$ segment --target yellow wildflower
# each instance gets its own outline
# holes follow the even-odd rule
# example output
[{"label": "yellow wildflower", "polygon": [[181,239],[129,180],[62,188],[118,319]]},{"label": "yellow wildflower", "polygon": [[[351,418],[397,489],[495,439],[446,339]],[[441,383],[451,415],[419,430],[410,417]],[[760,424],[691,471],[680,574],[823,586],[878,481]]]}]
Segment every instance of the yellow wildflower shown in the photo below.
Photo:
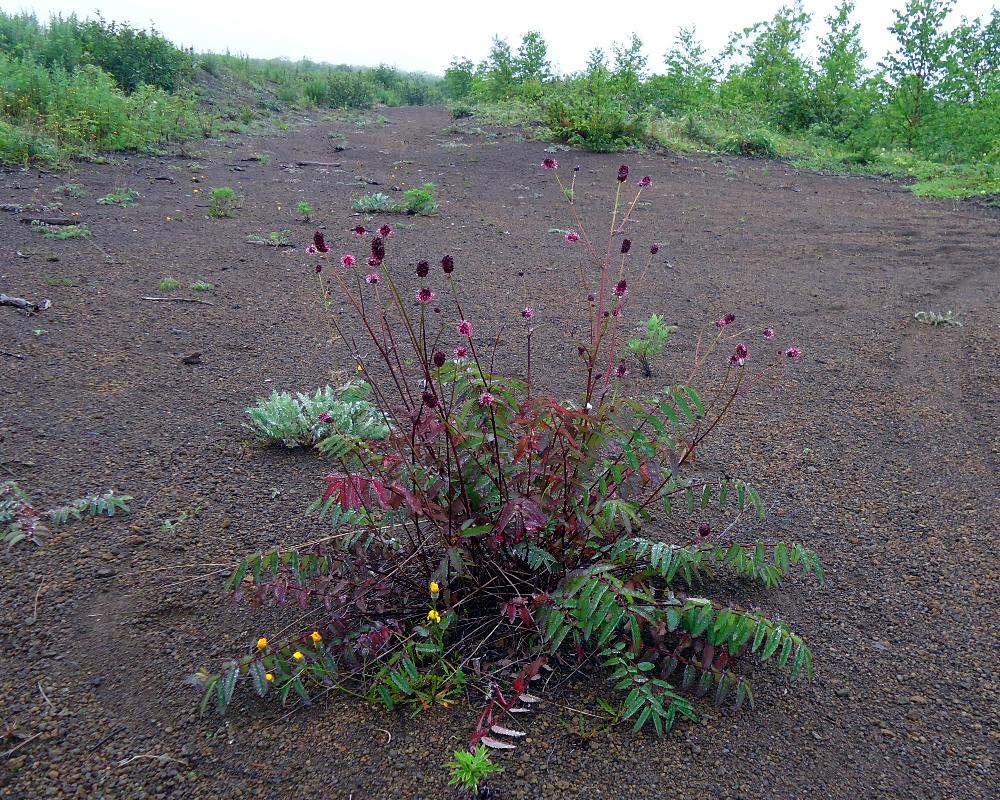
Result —
[{"label": "yellow wildflower", "polygon": [[428,620],[434,623],[440,623],[441,619],[439,612],[435,609],[431,609],[426,616]]},{"label": "yellow wildflower", "polygon": [[300,651],[296,651],[292,654],[292,658],[297,661],[301,660],[305,657],[303,655]]},{"label": "yellow wildflower", "polygon": [[261,650],[265,649],[268,644],[268,639],[265,637],[260,637],[257,641],[257,648]]},{"label": "yellow wildflower", "polygon": [[436,597],[440,593],[440,588],[439,584],[435,581],[431,581],[429,585],[429,589],[431,594]]},{"label": "yellow wildflower", "polygon": [[273,681],[275,676],[271,673],[269,672],[265,674],[265,680],[269,682]]},{"label": "yellow wildflower", "polygon": [[321,634],[317,631],[313,631],[310,635],[310,639],[315,643],[319,643],[322,639]]},{"label": "yellow wildflower", "polygon": [[200,191],[198,188],[194,188],[193,191],[195,193],[199,193]]}]

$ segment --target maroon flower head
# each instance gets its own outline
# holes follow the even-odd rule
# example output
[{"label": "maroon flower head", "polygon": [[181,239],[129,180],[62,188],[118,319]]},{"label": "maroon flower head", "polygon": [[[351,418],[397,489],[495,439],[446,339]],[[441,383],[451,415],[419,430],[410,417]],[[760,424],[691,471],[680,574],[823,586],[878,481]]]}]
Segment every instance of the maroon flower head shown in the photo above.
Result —
[{"label": "maroon flower head", "polygon": [[358,225],[352,229],[352,233],[357,236],[364,236],[369,232],[363,225]]},{"label": "maroon flower head", "polygon": [[313,242],[317,251],[321,253],[329,253],[329,248],[326,244],[324,234],[320,231],[315,231],[313,238]]},{"label": "maroon flower head", "polygon": [[698,528],[697,535],[699,539],[706,539],[710,537],[712,533],[711,526],[707,523],[701,523]]},{"label": "maroon flower head", "polygon": [[443,366],[446,360],[446,357],[444,353],[440,351],[434,353],[433,358],[433,362],[435,366],[439,368]]},{"label": "maroon flower head", "polygon": [[442,269],[445,274],[451,274],[454,270],[454,258],[450,255],[446,255],[442,258],[441,263]]},{"label": "maroon flower head", "polygon": [[426,260],[418,261],[416,268],[416,275],[421,278],[426,277],[429,273],[429,264]]},{"label": "maroon flower head", "polygon": [[318,252],[315,246],[316,245],[310,244],[307,248],[307,254],[311,255],[315,255]]},{"label": "maroon flower head", "polygon": [[419,303],[423,305],[431,303],[435,297],[435,293],[428,287],[421,287],[416,293],[416,298]]},{"label": "maroon flower head", "polygon": [[525,320],[531,320],[534,315],[534,310],[530,307],[526,307],[522,310],[521,315]]},{"label": "maroon flower head", "polygon": [[616,297],[621,298],[627,297],[628,292],[626,279],[621,279],[615,286],[613,290]]},{"label": "maroon flower head", "polygon": [[615,376],[620,379],[626,378],[628,374],[628,370],[624,362],[620,362],[615,370]]},{"label": "maroon flower head", "polygon": [[383,224],[378,230],[380,236],[384,239],[392,236],[394,232],[392,228],[389,224]]},{"label": "maroon flower head", "polygon": [[592,293],[588,293],[587,298],[588,302],[593,303],[596,299],[594,294]]},{"label": "maroon flower head", "polygon": [[371,244],[371,254],[381,262],[385,257],[384,239],[380,236],[373,237]]},{"label": "maroon flower head", "polygon": [[746,359],[748,356],[748,346],[744,343],[737,343],[735,350],[735,354],[741,359]]},{"label": "maroon flower head", "polygon": [[333,417],[332,412],[326,411],[318,415],[317,420],[322,423],[328,423],[333,421]]},{"label": "maroon flower head", "polygon": [[459,346],[454,349],[453,353],[457,359],[465,358],[468,354],[468,348],[464,346]]},{"label": "maroon flower head", "polygon": [[653,255],[657,254],[659,250],[659,246],[657,243],[653,243],[650,247],[649,252]]},{"label": "maroon flower head", "polygon": [[775,334],[774,330],[768,326],[763,332],[764,338],[769,340],[774,338]]},{"label": "maroon flower head", "polygon": [[731,313],[727,313],[724,317],[720,319],[716,322],[716,326],[721,329],[726,327],[732,324],[736,320],[735,314]]},{"label": "maroon flower head", "polygon": [[483,391],[479,397],[478,401],[480,406],[485,407],[491,406],[494,402],[494,396],[488,391]]},{"label": "maroon flower head", "polygon": [[579,234],[573,231],[569,231],[564,235],[564,239],[569,242],[575,242],[579,240]]},{"label": "maroon flower head", "polygon": [[638,183],[639,187],[647,187],[651,185],[652,181],[651,177],[647,175],[642,177]]},{"label": "maroon flower head", "polygon": [[373,271],[366,275],[365,280],[369,285],[374,285],[380,283],[380,275],[377,271]]},{"label": "maroon flower head", "polygon": [[626,254],[630,251],[631,245],[631,241],[627,238],[623,240],[621,246],[621,253]]},{"label": "maroon flower head", "polygon": [[356,263],[356,258],[351,254],[343,254],[340,260],[343,267],[348,268],[353,267]]},{"label": "maroon flower head", "polygon": [[629,167],[623,163],[618,169],[617,178],[618,182],[624,182],[627,180],[629,172]]},{"label": "maroon flower head", "polygon": [[318,274],[322,272],[322,264],[316,264],[315,269],[315,273]]},{"label": "maroon flower head", "polygon": [[460,335],[468,338],[472,336],[473,332],[473,327],[470,321],[464,319],[457,325],[457,330]]},{"label": "maroon flower head", "polygon": [[374,269],[381,265],[381,261],[374,256],[369,256],[367,260],[367,265],[368,263],[369,268]]},{"label": "maroon flower head", "polygon": [[558,163],[556,159],[550,157],[546,157],[543,161],[541,165],[546,169],[550,169],[550,170],[558,168]]},{"label": "maroon flower head", "polygon": [[431,391],[425,391],[422,395],[422,400],[423,404],[429,408],[434,408],[438,405],[438,400],[435,394]]},{"label": "maroon flower head", "polygon": [[793,346],[788,348],[785,353],[787,357],[793,359],[797,359],[801,357],[802,351],[797,347]]},{"label": "maroon flower head", "polygon": [[623,317],[623,308],[620,306],[616,306],[612,312],[612,317],[616,319]]}]

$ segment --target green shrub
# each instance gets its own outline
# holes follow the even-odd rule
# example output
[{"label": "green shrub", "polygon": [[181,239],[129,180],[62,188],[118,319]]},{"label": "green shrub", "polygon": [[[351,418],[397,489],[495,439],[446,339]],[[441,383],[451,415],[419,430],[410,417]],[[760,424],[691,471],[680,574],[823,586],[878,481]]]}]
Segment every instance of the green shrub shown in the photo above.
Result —
[{"label": "green shrub", "polygon": [[407,213],[421,215],[434,215],[439,212],[440,206],[436,196],[436,186],[432,183],[426,183],[420,187],[413,187],[403,192],[403,208]]},{"label": "green shrub", "polygon": [[210,202],[209,213],[212,217],[219,218],[229,218],[235,216],[235,212],[237,205],[237,198],[234,190],[229,187],[219,187],[211,189],[210,196]]},{"label": "green shrub", "polygon": [[178,289],[182,286],[174,277],[166,276],[159,281],[158,287],[160,291],[173,291]]},{"label": "green shrub", "polygon": [[385,193],[378,192],[376,193],[369,193],[353,199],[352,204],[352,208],[355,212],[364,213],[391,213],[400,209]]},{"label": "green shrub", "polygon": [[118,189],[97,200],[98,203],[104,205],[117,205],[123,208],[133,207],[138,205],[139,192],[129,189]]},{"label": "green shrub", "polygon": [[664,324],[662,316],[654,314],[646,320],[644,336],[631,338],[627,341],[627,348],[636,358],[645,377],[650,377],[652,373],[650,359],[661,353],[665,346],[670,334],[677,331],[677,327]]},{"label": "green shrub", "polygon": [[730,135],[721,144],[721,151],[752,158],[777,158],[777,148],[771,136],[765,130],[754,130]]},{"label": "green shrub", "polygon": [[593,100],[582,94],[573,93],[562,97],[553,97],[543,103],[543,121],[559,140],[596,152],[615,152],[642,144],[648,136],[648,121],[644,114],[635,112],[623,104],[609,99],[605,102]]}]

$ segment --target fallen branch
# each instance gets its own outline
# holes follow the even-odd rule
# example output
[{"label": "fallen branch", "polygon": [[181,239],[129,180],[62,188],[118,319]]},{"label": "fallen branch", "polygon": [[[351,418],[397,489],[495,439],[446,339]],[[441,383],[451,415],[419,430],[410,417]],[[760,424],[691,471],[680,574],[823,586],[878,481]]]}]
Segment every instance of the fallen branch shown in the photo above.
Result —
[{"label": "fallen branch", "polygon": [[18,220],[24,224],[35,224],[35,223],[53,226],[68,226],[80,224],[80,220],[61,217],[51,217],[33,216],[23,216]]},{"label": "fallen branch", "polygon": [[124,766],[136,760],[146,758],[163,762],[174,762],[187,765],[186,761],[165,755],[147,754],[138,754],[122,760],[117,763],[117,766]]},{"label": "fallen branch", "polygon": [[10,352],[6,351],[0,351],[0,355],[11,357],[19,360],[23,360],[26,358],[24,355]]},{"label": "fallen branch", "polygon": [[295,161],[293,165],[302,167],[309,166],[339,168],[342,164],[339,162],[335,163],[314,161]]},{"label": "fallen branch", "polygon": [[277,243],[265,240],[256,241],[247,239],[246,243],[259,246],[264,246],[278,248],[296,248],[295,244],[291,242],[277,242]]},{"label": "fallen branch", "polygon": [[39,732],[23,740],[16,745],[0,755],[0,759],[6,759],[19,749],[35,739],[41,736],[43,732]]},{"label": "fallen branch", "polygon": [[21,298],[9,296],[0,292],[0,306],[12,306],[30,313],[39,311],[39,305],[33,302]]},{"label": "fallen branch", "polygon": [[192,298],[143,296],[145,297],[141,298],[148,301],[167,302],[183,302],[214,306],[214,303],[208,301]]}]

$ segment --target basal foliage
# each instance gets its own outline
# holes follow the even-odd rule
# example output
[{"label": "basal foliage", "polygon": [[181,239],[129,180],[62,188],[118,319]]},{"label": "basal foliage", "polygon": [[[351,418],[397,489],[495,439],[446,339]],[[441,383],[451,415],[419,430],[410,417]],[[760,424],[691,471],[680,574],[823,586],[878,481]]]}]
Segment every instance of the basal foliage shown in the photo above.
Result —
[{"label": "basal foliage", "polygon": [[[390,226],[353,232],[370,240],[366,270],[352,253],[335,258],[322,232],[314,240],[318,275],[326,307],[346,305],[355,316],[331,315],[331,320],[368,382],[388,435],[384,439],[334,428],[321,445],[331,464],[316,511],[335,526],[330,534],[303,546],[279,546],[246,556],[226,584],[238,601],[296,607],[296,633],[273,640],[263,635],[247,653],[198,676],[204,688],[202,708],[228,709],[242,686],[266,698],[309,702],[330,691],[344,688],[390,707],[428,708],[471,695],[482,707],[468,740],[469,754],[512,747],[524,733],[513,717],[544,700],[529,688],[545,671],[558,675],[564,667],[604,673],[621,695],[617,719],[665,734],[679,719],[695,719],[698,698],[710,694],[716,703],[753,704],[752,688],[740,668],[749,658],[775,662],[794,679],[812,673],[813,655],[788,622],[712,597],[714,579],[735,576],[773,588],[795,571],[823,577],[818,558],[801,542],[759,540],[744,533],[749,516],[767,517],[759,491],[746,481],[704,468],[694,459],[734,407],[775,369],[792,365],[801,354],[797,347],[769,351],[770,328],[752,354],[730,313],[701,335],[693,365],[654,396],[640,400],[628,392],[623,325],[658,245],[637,258],[625,233],[649,176],[631,185],[627,165],[618,170],[609,239],[600,245],[590,237],[575,203],[575,184],[558,186],[577,231],[564,234],[568,246],[579,248],[577,273],[586,337],[578,343],[580,392],[572,401],[541,391],[531,356],[536,314],[529,306],[518,313],[527,360],[516,375],[495,370],[497,342],[463,308],[454,259],[446,254],[436,268],[418,261],[416,295],[404,291],[400,269],[388,255],[396,236]],[[464,756],[451,763],[459,782],[476,782],[489,766]],[[727,519],[725,530],[714,531],[708,520]],[[547,158],[542,165],[557,177],[557,162]]]}]

